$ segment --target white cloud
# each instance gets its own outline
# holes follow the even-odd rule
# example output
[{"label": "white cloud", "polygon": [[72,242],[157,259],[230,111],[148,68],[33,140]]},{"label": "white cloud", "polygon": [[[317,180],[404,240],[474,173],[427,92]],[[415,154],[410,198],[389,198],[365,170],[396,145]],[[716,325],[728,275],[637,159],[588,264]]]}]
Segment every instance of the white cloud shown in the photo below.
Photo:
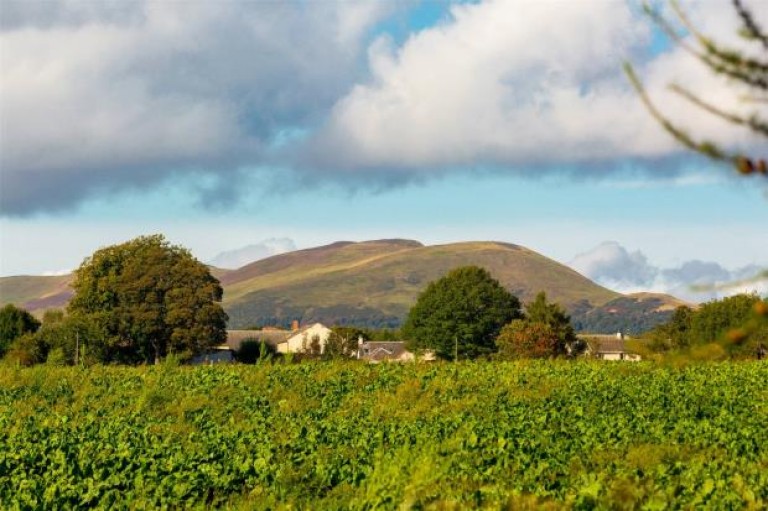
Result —
[{"label": "white cloud", "polygon": [[668,293],[679,298],[696,303],[744,292],[764,294],[768,293],[768,278],[754,278],[766,268],[756,265],[750,265],[734,270],[727,269],[717,263],[694,260],[687,261],[673,268],[664,268],[651,264],[643,253],[639,251],[630,252],[616,242],[605,242],[587,252],[578,255],[568,263],[572,268],[605,287],[624,293],[647,291]]},{"label": "white cloud", "polygon": [[626,289],[633,288],[651,287],[658,274],[658,269],[649,264],[646,256],[639,251],[629,252],[617,242],[605,242],[588,252],[577,255],[569,264],[573,269],[594,280],[609,287]]},{"label": "white cloud", "polygon": [[272,256],[296,250],[297,248],[295,243],[292,239],[286,238],[269,238],[258,243],[249,245],[244,247],[220,253],[208,262],[213,266],[228,269],[236,269],[252,262]]},{"label": "white cloud", "polygon": [[[385,39],[380,39],[368,49],[372,80],[357,84],[336,104],[326,131],[320,136],[318,154],[328,151],[329,166],[345,163],[349,169],[389,167],[423,171],[478,164],[508,166],[514,169],[539,164],[616,162],[628,158],[658,158],[678,152],[680,148],[649,115],[621,70],[622,59],[640,60],[641,51],[650,43],[649,21],[637,12],[636,5],[621,1],[569,2],[491,0],[481,3],[452,7],[453,21],[415,34],[398,49]],[[649,91],[665,112],[685,126],[695,126],[697,136],[738,144],[754,143],[754,139],[675,97],[665,89],[670,81],[679,81],[723,106],[734,106],[733,89],[681,49],[658,56],[638,69]],[[690,4],[695,23],[731,42],[738,23],[729,3],[709,1]]]}]

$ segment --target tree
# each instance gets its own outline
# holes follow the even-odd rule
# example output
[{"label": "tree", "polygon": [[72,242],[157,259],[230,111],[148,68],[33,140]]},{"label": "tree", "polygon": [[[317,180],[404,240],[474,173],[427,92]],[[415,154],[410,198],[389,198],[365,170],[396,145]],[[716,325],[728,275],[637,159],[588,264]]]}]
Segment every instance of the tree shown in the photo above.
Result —
[{"label": "tree", "polygon": [[411,350],[434,350],[437,355],[444,359],[471,358],[495,352],[495,340],[503,326],[513,320],[522,317],[519,300],[499,284],[485,269],[475,266],[467,266],[455,269],[442,278],[429,284],[410,311],[401,331]]},{"label": "tree", "polygon": [[58,357],[61,365],[89,365],[99,361],[103,358],[103,344],[104,334],[96,323],[83,315],[66,315],[60,310],[50,310],[45,312],[41,327],[35,334],[38,352],[44,355],[44,361],[49,362],[52,355]]},{"label": "tree", "polygon": [[[716,74],[729,78],[735,90],[745,101],[755,105],[765,104],[768,100],[768,61],[761,57],[755,57],[736,49],[726,47],[699,31],[689,20],[686,14],[675,0],[671,4],[680,24],[693,37],[684,39],[677,28],[657,10],[646,4],[645,9],[653,21],[674,42]],[[647,109],[666,131],[685,147],[719,161],[729,162],[742,174],[759,174],[768,178],[768,166],[765,155],[756,156],[730,151],[709,140],[697,140],[684,129],[667,118],[654,104],[631,65],[627,63],[625,69],[630,81],[638,92]],[[670,84],[669,89],[694,106],[732,124],[745,128],[762,138],[768,138],[768,119],[761,117],[757,110],[747,115],[727,111],[679,84]],[[768,51],[768,35],[756,22],[750,10],[744,6],[740,0],[733,0],[733,6],[741,22],[739,35]]]},{"label": "tree", "polygon": [[506,359],[529,358],[539,358],[577,355],[586,349],[586,344],[578,339],[570,321],[570,317],[559,304],[547,302],[545,292],[539,292],[533,301],[526,305],[526,313],[524,319],[516,319],[504,327],[496,340],[496,344],[499,352],[499,358]]},{"label": "tree", "polygon": [[548,324],[541,322],[533,322],[528,320],[516,319],[503,327],[496,341],[499,359],[544,358],[550,358],[559,351],[560,339],[558,333]]},{"label": "tree", "polygon": [[72,286],[75,293],[68,307],[68,313],[74,317],[82,317],[97,324],[103,333],[99,348],[102,360],[132,363],[157,361],[171,352],[183,359],[189,358],[225,341],[227,317],[219,303],[223,293],[219,281],[211,275],[207,267],[192,257],[188,250],[168,243],[162,235],[141,236],[133,240],[101,249],[85,260],[75,272]]},{"label": "tree", "polygon": [[349,358],[355,354],[358,348],[358,340],[362,338],[367,341],[369,335],[363,330],[355,327],[339,326],[334,326],[326,342],[323,352],[323,358],[327,359],[342,358]]},{"label": "tree", "polygon": [[254,338],[248,338],[243,340],[235,354],[235,357],[238,362],[246,364],[255,364],[258,362],[270,360],[277,354],[275,347],[265,341]]},{"label": "tree", "polygon": [[689,346],[691,342],[690,333],[692,320],[694,312],[689,306],[679,306],[675,310],[668,322],[658,326],[651,331],[648,335],[649,341],[649,348],[654,351],[660,352],[683,348]]},{"label": "tree", "polygon": [[696,311],[685,307],[678,308],[669,322],[656,328],[649,335],[650,340],[649,347],[655,351],[680,351],[712,344],[719,344],[727,355],[738,358],[754,356],[762,343],[768,342],[768,302],[755,295],[742,294],[704,303]]},{"label": "tree", "polygon": [[9,304],[0,309],[0,358],[4,355],[10,345],[18,338],[25,334],[36,332],[40,326],[40,322],[27,311],[12,304]]},{"label": "tree", "polygon": [[573,356],[577,355],[586,349],[586,345],[577,338],[575,331],[571,323],[571,318],[559,304],[547,302],[546,296],[546,292],[539,292],[533,302],[526,304],[526,313],[527,321],[534,323],[540,323],[548,326],[557,338],[557,342],[553,347],[552,356],[562,356],[566,355]]}]

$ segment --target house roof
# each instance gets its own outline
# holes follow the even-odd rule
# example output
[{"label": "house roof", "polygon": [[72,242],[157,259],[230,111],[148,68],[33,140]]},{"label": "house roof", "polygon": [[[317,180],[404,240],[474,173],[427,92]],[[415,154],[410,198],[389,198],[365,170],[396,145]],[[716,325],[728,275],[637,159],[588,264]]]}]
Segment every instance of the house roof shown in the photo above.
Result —
[{"label": "house roof", "polygon": [[610,336],[606,336],[601,338],[592,338],[588,340],[591,349],[598,353],[627,353],[631,351],[627,346],[627,341],[618,339]]},{"label": "house roof", "polygon": [[396,359],[400,357],[407,352],[404,342],[390,342],[368,341],[362,344],[362,348],[367,348],[367,353],[362,353],[361,358],[366,360],[377,361]]}]

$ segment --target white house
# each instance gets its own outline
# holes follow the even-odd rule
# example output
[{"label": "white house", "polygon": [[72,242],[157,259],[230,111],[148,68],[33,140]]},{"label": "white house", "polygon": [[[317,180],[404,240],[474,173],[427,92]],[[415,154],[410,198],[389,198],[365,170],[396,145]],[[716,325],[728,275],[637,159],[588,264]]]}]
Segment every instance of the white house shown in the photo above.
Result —
[{"label": "white house", "polygon": [[637,361],[641,360],[641,356],[632,352],[628,345],[628,339],[620,332],[615,335],[580,335],[578,336],[587,342],[587,346],[586,354],[602,360],[629,361]]},{"label": "white house", "polygon": [[291,332],[284,341],[276,345],[278,353],[309,353],[318,350],[321,354],[324,350],[332,330],[318,322],[311,325]]},{"label": "white house", "polygon": [[280,353],[307,353],[317,349],[321,354],[324,350],[332,330],[320,323],[315,323],[299,329],[298,323],[294,321],[293,330],[287,330],[276,328],[267,328],[260,330],[227,330],[227,344],[232,350],[237,351],[244,340],[254,340],[264,342],[271,345]]}]

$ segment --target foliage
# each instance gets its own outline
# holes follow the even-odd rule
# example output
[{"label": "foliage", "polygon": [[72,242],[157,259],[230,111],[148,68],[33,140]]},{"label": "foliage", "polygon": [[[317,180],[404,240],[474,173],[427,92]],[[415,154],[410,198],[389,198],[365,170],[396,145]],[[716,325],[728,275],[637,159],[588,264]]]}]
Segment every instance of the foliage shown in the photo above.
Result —
[{"label": "foliage", "polygon": [[475,266],[468,266],[455,269],[442,278],[429,284],[410,311],[402,330],[402,335],[408,342],[411,350],[434,350],[437,355],[445,359],[462,358],[472,358],[495,351],[495,340],[503,326],[513,320],[521,317],[519,300],[499,284],[486,269]]},{"label": "foliage", "polygon": [[[741,24],[739,32],[743,38],[763,48],[762,56],[753,57],[753,52],[747,52],[727,47],[702,33],[693,25],[676,1],[671,2],[679,22],[685,31],[691,35],[689,41],[683,38],[673,24],[655,9],[646,4],[646,10],[656,24],[666,33],[668,37],[714,73],[728,78],[734,86],[734,93],[754,104],[760,105],[768,101],[768,61],[762,59],[768,49],[768,35],[756,22],[750,10],[741,4],[741,0],[733,0],[733,5]],[[629,78],[648,110],[667,132],[685,147],[714,159],[729,162],[742,174],[759,174],[768,178],[768,166],[764,155],[757,157],[739,152],[735,153],[718,146],[714,141],[697,140],[685,130],[668,119],[652,102],[631,65],[626,64],[625,69]],[[670,89],[695,107],[734,125],[745,128],[761,138],[768,138],[768,121],[755,110],[750,116],[724,110],[710,100],[706,100],[680,84],[670,84]]]},{"label": "foliage", "polygon": [[207,509],[212,508],[277,509],[764,509],[768,503],[765,383],[768,379],[768,363],[693,364],[681,369],[650,364],[563,363],[556,361],[528,361],[511,363],[361,364],[338,362],[324,364],[118,367],[64,368],[41,366],[29,369],[3,368],[0,380],[0,509]]},{"label": "foliage", "polygon": [[235,358],[238,362],[246,364],[254,364],[258,362],[270,360],[277,354],[275,347],[267,342],[254,338],[248,338],[243,340],[235,354]]},{"label": "foliage", "polygon": [[27,333],[34,333],[40,327],[40,322],[27,311],[12,304],[9,304],[0,309],[0,357],[2,357],[10,345],[18,338]]},{"label": "foliage", "polygon": [[760,346],[768,344],[768,302],[756,295],[740,294],[703,304],[696,311],[683,307],[677,309],[670,322],[655,329],[648,335],[650,347],[658,351],[678,351],[717,343],[725,355],[738,358],[747,358],[755,356]]},{"label": "foliage", "polygon": [[160,235],[140,237],[130,241],[98,250],[76,270],[72,285],[75,294],[68,307],[70,315],[83,317],[98,324],[105,335],[98,349],[103,361],[112,361],[132,363],[155,361],[171,353],[187,359],[225,341],[226,315],[218,303],[222,297],[222,288],[205,265],[194,259],[186,249],[171,245]]},{"label": "foliage", "polygon": [[577,337],[571,322],[571,318],[559,304],[547,302],[546,294],[543,292],[539,292],[534,300],[526,305],[526,318],[528,322],[535,323],[540,323],[548,326],[556,336],[557,340],[552,349],[551,356],[557,356],[571,355],[575,356],[583,352],[586,347]]},{"label": "foliage", "polygon": [[556,331],[549,324],[518,319],[511,322],[503,327],[496,341],[498,352],[498,358],[504,360],[510,360],[528,358],[547,358],[555,356],[558,351],[560,340]]},{"label": "foliage", "polygon": [[366,330],[354,327],[340,326],[336,326],[331,329],[331,333],[328,338],[323,353],[324,358],[328,359],[339,358],[348,358],[352,356],[357,352],[359,339],[368,340],[369,336]]},{"label": "foliage", "polygon": [[672,314],[664,301],[658,298],[639,299],[631,296],[623,296],[610,301],[599,307],[594,307],[589,303],[579,302],[572,312],[572,324],[575,330],[583,333],[606,334],[613,334],[620,332],[630,335],[638,335],[647,332],[669,320]]},{"label": "foliage", "polygon": [[35,333],[25,333],[13,341],[9,347],[3,359],[24,367],[45,362],[48,355],[48,348]]},{"label": "foliage", "polygon": [[666,351],[684,348],[690,346],[692,340],[690,335],[692,318],[694,314],[693,310],[687,306],[678,306],[667,323],[657,326],[649,335],[649,346],[655,351]]}]

